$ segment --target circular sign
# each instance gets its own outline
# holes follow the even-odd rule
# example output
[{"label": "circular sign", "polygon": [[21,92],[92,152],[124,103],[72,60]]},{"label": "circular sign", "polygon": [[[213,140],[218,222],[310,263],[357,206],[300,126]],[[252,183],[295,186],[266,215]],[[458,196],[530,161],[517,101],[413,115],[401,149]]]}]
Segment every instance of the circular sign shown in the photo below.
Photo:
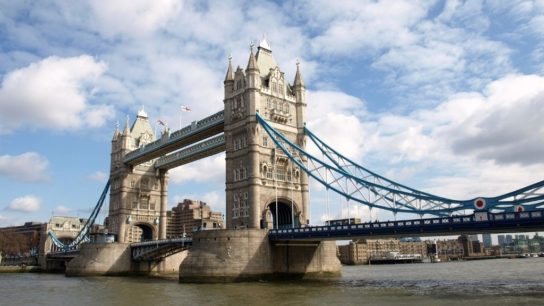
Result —
[{"label": "circular sign", "polygon": [[486,203],[485,199],[481,198],[479,198],[474,200],[474,207],[477,209],[481,210],[485,208],[486,204]]},{"label": "circular sign", "polygon": [[515,212],[521,213],[519,212],[524,212],[524,207],[522,205],[518,205],[516,206],[515,207]]}]

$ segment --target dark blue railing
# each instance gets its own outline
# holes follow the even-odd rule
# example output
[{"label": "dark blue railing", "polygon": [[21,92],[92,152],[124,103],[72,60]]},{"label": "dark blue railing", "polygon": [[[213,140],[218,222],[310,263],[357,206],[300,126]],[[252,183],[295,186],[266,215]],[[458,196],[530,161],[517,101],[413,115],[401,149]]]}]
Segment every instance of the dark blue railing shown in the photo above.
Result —
[{"label": "dark blue railing", "polygon": [[315,239],[319,240],[330,239],[350,239],[358,237],[395,237],[412,235],[425,236],[483,232],[502,232],[536,230],[544,230],[544,209],[527,212],[511,212],[501,213],[479,212],[472,215],[463,215],[459,216],[392,221],[366,223],[343,225],[319,226],[309,226],[301,228],[275,229],[269,231],[269,240],[278,240]]}]

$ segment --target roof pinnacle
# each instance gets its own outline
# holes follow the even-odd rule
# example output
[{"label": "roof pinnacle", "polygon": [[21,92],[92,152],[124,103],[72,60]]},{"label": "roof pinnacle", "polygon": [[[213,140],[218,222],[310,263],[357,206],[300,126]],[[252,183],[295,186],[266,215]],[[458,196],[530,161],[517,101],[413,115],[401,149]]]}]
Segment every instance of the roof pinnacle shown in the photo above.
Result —
[{"label": "roof pinnacle", "polygon": [[129,133],[129,115],[126,115],[126,120],[124,129],[123,134],[124,135],[128,135]]},{"label": "roof pinnacle", "polygon": [[248,63],[247,69],[245,70],[259,70],[257,66],[255,55],[253,52],[253,50],[254,44],[252,40],[250,47],[250,57]]},{"label": "roof pinnacle", "polygon": [[233,81],[234,79],[234,74],[233,72],[231,60],[232,60],[232,57],[229,53],[228,61],[229,59],[228,67],[225,79],[224,81]]},{"label": "roof pinnacle", "polygon": [[271,51],[271,48],[269,43],[266,37],[266,33],[264,33],[261,40],[260,40],[259,44],[259,48],[262,49],[266,49],[267,51]]},{"label": "roof pinnacle", "polygon": [[116,140],[119,135],[120,135],[120,131],[119,128],[120,124],[118,120],[115,125],[115,130],[113,135],[113,139],[111,140]]},{"label": "roof pinnacle", "polygon": [[295,86],[300,86],[304,87],[304,83],[301,72],[300,71],[300,62],[298,58],[296,61],[296,64],[297,68],[294,83]]}]

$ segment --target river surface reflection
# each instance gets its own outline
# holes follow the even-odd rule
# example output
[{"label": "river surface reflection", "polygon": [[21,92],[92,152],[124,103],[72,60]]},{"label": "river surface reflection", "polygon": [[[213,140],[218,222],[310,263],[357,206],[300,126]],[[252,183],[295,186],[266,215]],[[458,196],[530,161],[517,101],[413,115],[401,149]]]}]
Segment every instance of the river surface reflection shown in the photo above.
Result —
[{"label": "river surface reflection", "polygon": [[162,279],[142,277],[108,277],[68,278],[61,275],[28,273],[22,274],[0,274],[0,305],[209,305],[414,305],[464,305],[468,303],[482,305],[544,305],[544,258],[529,258],[525,259],[509,259],[421,264],[359,266],[344,266],[341,277],[316,281],[298,280],[294,281],[217,284],[179,284],[176,279]]}]

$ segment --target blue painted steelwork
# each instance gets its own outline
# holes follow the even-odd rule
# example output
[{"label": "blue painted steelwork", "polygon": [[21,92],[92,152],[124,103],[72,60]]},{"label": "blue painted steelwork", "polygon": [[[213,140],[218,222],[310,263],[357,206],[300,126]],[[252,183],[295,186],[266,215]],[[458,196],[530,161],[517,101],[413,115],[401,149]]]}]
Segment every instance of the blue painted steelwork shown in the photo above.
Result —
[{"label": "blue painted steelwork", "polygon": [[524,231],[538,231],[544,229],[544,210],[536,210],[529,212],[514,212],[492,213],[483,211],[470,215],[455,216],[449,217],[420,219],[353,224],[347,225],[306,227],[302,228],[282,229],[274,229],[269,231],[269,239],[273,241],[290,240],[331,240],[365,238],[374,238],[424,236],[451,235],[458,234],[515,232]]},{"label": "blue painted steelwork", "polygon": [[173,132],[126,154],[123,161],[126,164],[136,165],[160,156],[164,154],[178,149],[183,146],[223,132],[224,120],[224,111],[220,111],[216,113],[193,123],[179,130]]},{"label": "blue painted steelwork", "polygon": [[190,162],[216,154],[225,150],[225,137],[223,133],[221,135],[211,138],[176,152],[171,154],[160,157],[153,166],[157,169],[170,169]]},{"label": "blue painted steelwork", "polygon": [[[305,126],[305,133],[324,155],[335,165],[339,168],[356,177],[398,190],[404,190],[415,195],[426,195],[451,204],[460,203],[459,209],[474,209],[474,202],[479,198],[484,199],[485,203],[486,209],[494,209],[502,211],[527,210],[533,210],[543,206],[544,202],[544,180],[518,190],[495,197],[481,197],[464,201],[448,199],[414,189],[398,183],[379,175],[347,158],[335,150],[324,142],[307,128]],[[375,189],[371,189],[373,193],[377,193]]]},{"label": "blue painted steelwork", "polygon": [[89,234],[92,227],[104,202],[110,186],[110,181],[109,179],[97,203],[93,209],[90,216],[86,221],[84,225],[74,240],[70,243],[66,244],[59,240],[55,235],[53,231],[49,231],[48,234],[51,238],[54,244],[59,248],[65,252],[73,251],[78,249],[80,243],[89,241]]},{"label": "blue painted steelwork", "polygon": [[184,237],[182,238],[168,239],[142,242],[132,243],[131,248],[132,259],[136,261],[155,261],[160,260],[166,257],[179,252],[188,249],[192,244],[192,238],[188,237]]},{"label": "blue painted steelwork", "polygon": [[441,216],[464,212],[467,209],[476,211],[493,209],[498,211],[515,210],[532,210],[544,207],[544,180],[513,192],[496,197],[483,197],[467,200],[454,200],[419,191],[384,178],[356,164],[338,153],[317,138],[315,134],[309,133],[310,138],[333,164],[328,163],[311,155],[299,147],[271,126],[257,112],[256,116],[258,121],[268,134],[278,148],[293,162],[310,176],[329,189],[351,200],[372,208],[377,208],[399,213],[412,213],[422,216],[426,214]]}]

